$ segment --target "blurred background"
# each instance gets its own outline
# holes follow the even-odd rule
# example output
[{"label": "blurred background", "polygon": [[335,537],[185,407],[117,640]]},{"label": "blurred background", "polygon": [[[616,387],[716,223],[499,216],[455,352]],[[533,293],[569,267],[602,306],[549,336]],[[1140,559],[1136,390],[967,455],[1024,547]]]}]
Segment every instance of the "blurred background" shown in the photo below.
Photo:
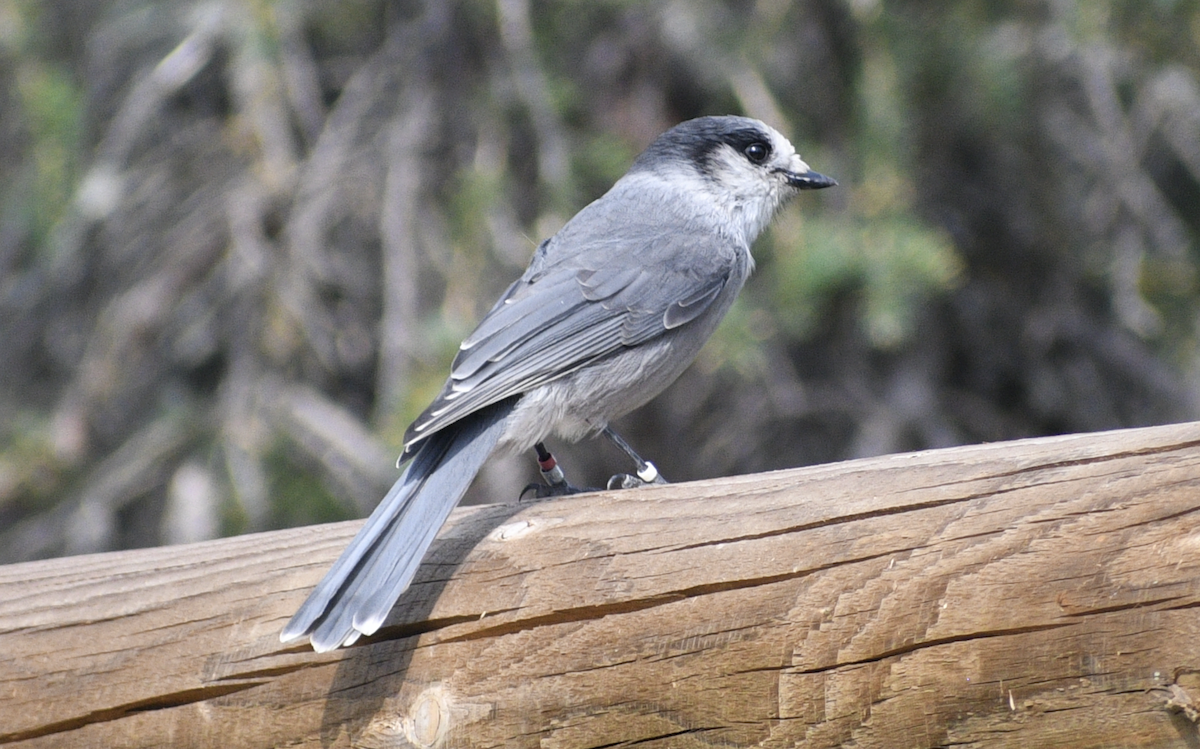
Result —
[{"label": "blurred background", "polygon": [[[657,3],[527,0],[0,0],[0,562],[175,542],[366,515],[394,479],[403,430],[441,386],[458,342],[524,267],[536,244],[609,186],[655,135],[684,118],[713,113],[748,113],[787,133],[808,162],[842,186],[796,199],[755,247],[758,269],[728,319],[691,369],[664,395],[615,426],[672,481],[744,473],[924,448],[1197,419],[1200,196],[1200,0],[693,0]],[[628,465],[606,442],[552,446],[576,483],[598,485]],[[472,501],[511,501],[536,475],[531,458],[491,462],[472,491]]]}]

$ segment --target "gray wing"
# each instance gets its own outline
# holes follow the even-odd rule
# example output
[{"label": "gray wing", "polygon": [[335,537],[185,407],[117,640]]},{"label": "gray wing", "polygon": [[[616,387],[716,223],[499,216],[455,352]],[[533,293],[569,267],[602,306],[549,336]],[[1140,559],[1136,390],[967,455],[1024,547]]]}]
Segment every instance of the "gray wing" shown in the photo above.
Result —
[{"label": "gray wing", "polygon": [[527,273],[513,285],[461,345],[444,390],[407,431],[405,452],[410,454],[421,439],[483,407],[567,375],[593,361],[643,343],[691,321],[703,313],[719,295],[738,267],[738,252],[735,244],[707,233],[672,233],[632,242],[613,237],[593,241],[566,254],[555,246],[555,239],[541,245]]}]

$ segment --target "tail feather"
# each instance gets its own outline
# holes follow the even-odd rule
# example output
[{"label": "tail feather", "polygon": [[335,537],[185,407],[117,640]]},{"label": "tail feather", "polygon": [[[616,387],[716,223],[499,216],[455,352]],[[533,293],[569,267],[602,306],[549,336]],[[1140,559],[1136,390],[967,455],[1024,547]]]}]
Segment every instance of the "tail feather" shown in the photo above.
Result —
[{"label": "tail feather", "polygon": [[412,579],[433,539],[503,434],[505,422],[516,402],[513,398],[481,410],[428,437],[414,455],[413,460],[332,567],[281,632],[280,640],[287,643],[308,635],[315,650],[322,652],[352,643],[362,634],[375,633]]}]

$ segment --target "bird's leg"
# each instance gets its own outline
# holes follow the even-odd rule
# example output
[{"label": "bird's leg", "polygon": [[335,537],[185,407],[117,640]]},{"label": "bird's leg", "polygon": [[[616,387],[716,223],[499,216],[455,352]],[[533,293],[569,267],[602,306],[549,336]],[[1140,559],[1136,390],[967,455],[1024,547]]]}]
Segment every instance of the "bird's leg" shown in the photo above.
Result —
[{"label": "bird's leg", "polygon": [[589,491],[593,489],[575,487],[568,483],[561,468],[552,454],[548,451],[543,443],[539,442],[534,445],[540,472],[546,485],[534,483],[528,484],[522,492],[521,497],[532,491],[537,498],[542,498],[554,496],[561,496]]},{"label": "bird's leg", "polygon": [[540,472],[547,485],[553,489],[566,488],[570,486],[565,479],[565,475],[554,457],[545,447],[544,443],[539,442],[534,445]]},{"label": "bird's leg", "polygon": [[607,424],[600,432],[633,460],[636,466],[636,475],[624,474],[617,474],[610,478],[608,484],[608,489],[626,489],[651,484],[664,484],[669,483],[658,471],[654,464],[641,458],[625,440]]}]

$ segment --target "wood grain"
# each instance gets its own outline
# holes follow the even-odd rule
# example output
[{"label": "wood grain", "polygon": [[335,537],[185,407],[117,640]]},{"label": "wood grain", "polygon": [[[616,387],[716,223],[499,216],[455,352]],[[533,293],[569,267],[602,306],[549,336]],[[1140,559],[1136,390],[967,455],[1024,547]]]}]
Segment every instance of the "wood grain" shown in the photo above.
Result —
[{"label": "wood grain", "polygon": [[936,747],[1200,747],[1196,721],[1200,684],[1200,423],[934,451],[727,479],[456,511],[383,631],[347,650],[322,655],[278,643],[277,632],[359,525],[343,523],[173,547],[77,557],[0,567],[0,745],[24,747],[270,747],[274,746],[463,747]]}]

